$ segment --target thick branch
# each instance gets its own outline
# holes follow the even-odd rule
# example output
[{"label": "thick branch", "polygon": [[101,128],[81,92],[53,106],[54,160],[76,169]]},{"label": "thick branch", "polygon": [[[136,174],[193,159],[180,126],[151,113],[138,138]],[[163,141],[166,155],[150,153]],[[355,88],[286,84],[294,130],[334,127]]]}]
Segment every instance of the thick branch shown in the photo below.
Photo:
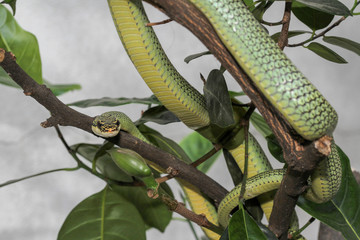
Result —
[{"label": "thick branch", "polygon": [[[77,127],[92,134],[91,126],[93,118],[78,112],[70,108],[63,103],[45,86],[37,83],[21,69],[21,67],[16,63],[15,58],[12,54],[0,48],[0,65],[18,85],[23,88],[25,95],[30,96],[50,111],[52,116],[46,121],[41,124],[44,128],[59,125]],[[206,175],[195,168],[186,164],[172,155],[163,151],[136,138],[125,132],[121,132],[119,135],[108,140],[119,146],[133,150],[137,152],[145,158],[165,169],[171,168],[177,170],[177,177],[181,178],[199,188],[205,194],[215,201],[215,203],[219,203],[222,198],[227,194],[227,190]]]},{"label": "thick branch", "polygon": [[[210,24],[202,13],[186,0],[169,1],[167,0],[145,0],[164,12],[172,19],[189,29],[213,54],[232,75],[263,116],[273,131],[284,152],[284,157],[288,164],[288,171],[276,196],[273,213],[270,222],[270,229],[279,237],[286,236],[292,213],[296,203],[298,195],[304,191],[307,185],[307,180],[310,174],[316,167],[322,156],[320,156],[312,143],[305,141],[298,136],[294,135],[292,131],[276,111],[241,69],[223,44]],[[285,210],[283,206],[287,206]]]}]

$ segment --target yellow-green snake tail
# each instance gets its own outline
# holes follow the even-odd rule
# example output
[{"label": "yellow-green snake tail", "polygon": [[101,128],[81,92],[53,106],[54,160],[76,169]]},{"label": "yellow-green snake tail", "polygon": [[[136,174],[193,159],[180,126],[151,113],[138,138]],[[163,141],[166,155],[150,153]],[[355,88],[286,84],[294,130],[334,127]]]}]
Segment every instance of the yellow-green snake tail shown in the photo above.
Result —
[{"label": "yellow-green snake tail", "polygon": [[[241,1],[237,0],[190,0],[209,20],[222,40],[239,64],[250,77],[258,88],[296,132],[307,140],[313,140],[327,134],[331,134],[337,124],[337,115],[335,111],[318,91],[288,59],[267,34]],[[168,59],[151,27],[147,27],[148,20],[140,0],[108,0],[111,13],[122,42],[128,54],[141,76],[162,104],[179,117],[189,127],[196,129],[209,125],[210,121],[203,96],[181,77]],[[326,201],[335,194],[340,184],[341,176],[341,168],[334,143],[331,156],[319,166],[318,170],[312,177],[312,186],[306,195],[310,199],[317,202]],[[250,160],[249,170],[254,169],[254,175],[248,179],[246,187],[246,198],[261,194],[266,190],[276,189],[282,178],[284,170],[269,170],[266,162]],[[227,226],[227,220],[233,204],[238,205],[239,185],[221,203],[219,209],[219,221],[223,226]],[[240,155],[242,145],[230,151],[235,156]],[[93,128],[100,133],[100,127],[108,129],[94,121]],[[207,217],[213,215],[214,209],[208,209]],[[219,239],[217,235],[210,239]],[[316,179],[320,179],[318,184]],[[255,190],[258,185],[259,189]]]}]

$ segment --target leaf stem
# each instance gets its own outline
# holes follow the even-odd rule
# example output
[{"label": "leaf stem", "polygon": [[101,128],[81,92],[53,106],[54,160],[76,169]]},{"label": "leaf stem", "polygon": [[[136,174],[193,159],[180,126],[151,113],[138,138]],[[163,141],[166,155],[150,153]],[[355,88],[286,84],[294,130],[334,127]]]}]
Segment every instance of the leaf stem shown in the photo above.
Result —
[{"label": "leaf stem", "polygon": [[342,16],[341,18],[329,27],[320,33],[318,34],[314,34],[308,39],[299,43],[295,44],[288,44],[287,47],[296,47],[301,46],[307,43],[325,35],[328,32],[337,26],[347,18],[347,16]]},{"label": "leaf stem", "polygon": [[304,230],[311,224],[315,221],[315,218],[313,217],[311,217],[307,223],[301,228],[294,233],[292,234],[292,238],[290,239],[297,239],[297,238],[301,233],[303,230]]},{"label": "leaf stem", "polygon": [[215,144],[213,149],[212,149],[207,153],[203,156],[194,162],[190,164],[193,166],[196,167],[198,166],[210,158],[221,149],[222,149],[222,146],[219,144]]},{"label": "leaf stem", "polygon": [[71,168],[65,168],[55,169],[31,175],[24,177],[18,179],[10,180],[1,184],[0,183],[0,188],[6,186],[19,182],[25,180],[39,176],[55,172],[64,171],[74,171],[79,169],[80,168],[78,165],[77,167]]}]

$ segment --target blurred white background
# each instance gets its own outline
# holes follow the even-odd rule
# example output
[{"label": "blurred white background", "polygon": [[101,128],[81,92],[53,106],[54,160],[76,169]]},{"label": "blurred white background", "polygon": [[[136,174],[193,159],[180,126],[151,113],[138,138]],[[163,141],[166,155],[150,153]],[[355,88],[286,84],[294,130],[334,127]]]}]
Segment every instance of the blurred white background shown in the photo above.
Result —
[{"label": "blurred white background", "polygon": [[[36,35],[39,42],[43,67],[43,77],[54,84],[77,83],[82,84],[82,90],[65,94],[59,98],[66,103],[89,98],[112,97],[145,97],[152,95],[130,62],[118,38],[105,0],[101,1],[41,0],[18,1],[16,18],[22,27]],[[57,233],[67,215],[75,205],[90,195],[99,191],[104,187],[104,183],[84,171],[54,173],[15,184],[0,189],[0,239],[18,240],[27,239],[45,240],[56,239]],[[49,112],[29,97],[25,97],[20,90],[0,85],[0,183],[50,169],[76,166],[57,137],[54,128],[44,129],[38,124],[49,117]],[[337,144],[341,146],[351,160],[353,168],[360,169],[357,150],[360,140],[359,112],[356,108],[360,101],[359,88],[359,55],[331,46],[350,63],[342,65],[331,63],[300,47],[296,49],[287,48],[286,52],[299,68],[305,73],[337,110],[340,120],[334,134]],[[183,60],[186,56],[207,50],[190,32],[174,22],[164,25],[155,27],[164,48],[172,62],[190,83],[201,90],[203,84],[199,78],[200,71],[206,77],[212,68],[219,68],[219,63],[210,55],[186,64]],[[173,221],[163,234],[156,230],[147,231],[147,239],[195,239],[186,223]],[[349,18],[327,35],[342,36],[360,42],[359,18]],[[62,131],[69,144],[84,142],[99,143],[103,140],[74,128],[63,126]],[[169,137],[179,142],[190,131],[180,123],[166,126],[150,125]],[[219,159],[209,174],[217,181],[230,190],[233,186],[224,164],[223,159]],[[133,105],[116,108],[136,120],[145,107],[140,105]],[[267,21],[277,21],[282,17],[283,2],[272,9],[265,17]],[[153,7],[147,7],[150,20],[156,22],[167,18]],[[305,235],[308,239],[316,239],[318,223],[314,223],[306,230]],[[89,108],[76,110],[94,116],[111,108]],[[240,86],[227,74],[228,88],[234,91],[241,91]],[[294,17],[291,28],[303,27]],[[342,0],[350,8],[352,0]],[[176,183],[171,180],[170,185],[176,187]],[[303,220],[307,221],[309,216],[304,215]],[[280,30],[275,27],[272,32]]]}]

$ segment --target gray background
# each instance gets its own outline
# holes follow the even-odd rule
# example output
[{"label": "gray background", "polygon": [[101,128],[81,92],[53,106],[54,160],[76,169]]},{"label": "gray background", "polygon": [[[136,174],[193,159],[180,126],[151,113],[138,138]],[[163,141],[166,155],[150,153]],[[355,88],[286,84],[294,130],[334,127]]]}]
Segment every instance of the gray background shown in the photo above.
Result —
[{"label": "gray background", "polygon": [[[139,76],[126,55],[120,43],[107,7],[106,1],[28,0],[18,2],[16,18],[22,27],[36,35],[39,42],[43,66],[43,77],[54,83],[80,83],[83,89],[63,95],[59,98],[66,103],[89,98],[110,97],[142,97],[151,95],[150,91]],[[104,183],[83,171],[69,173],[65,172],[51,174],[19,183],[0,189],[0,239],[20,240],[25,239],[47,240],[56,239],[57,233],[63,221],[74,206],[88,196],[104,188]],[[38,125],[50,115],[45,109],[32,99],[23,95],[21,91],[0,85],[0,106],[2,110],[0,114],[0,182],[56,168],[75,166],[75,164],[58,139],[54,129],[43,129]],[[337,142],[350,157],[353,168],[360,169],[360,164],[357,160],[360,135],[359,113],[357,108],[360,98],[358,94],[358,80],[359,56],[336,47],[332,47],[351,63],[340,65],[323,60],[305,49],[286,49],[286,53],[320,90],[338,111],[340,120],[334,135]],[[182,61],[188,55],[206,50],[204,46],[184,28],[173,22],[156,28],[159,37],[172,62],[191,83],[201,90],[202,84],[199,78],[199,72],[206,76],[212,68],[218,68],[219,64],[211,55],[187,64]],[[156,230],[147,231],[148,239],[194,239],[185,222],[173,221],[163,234]],[[350,18],[329,34],[347,37],[360,43],[360,37],[357,18]],[[62,129],[69,144],[84,142],[100,143],[102,140],[74,128],[66,127]],[[162,132],[166,136],[179,141],[190,131],[180,123],[166,126],[149,125]],[[233,187],[221,158],[208,173],[228,189]],[[134,105],[117,108],[136,120],[145,106]],[[159,21],[167,18],[155,9],[149,7],[150,21]],[[277,10],[284,8],[282,3],[265,16],[268,21],[279,21]],[[310,239],[316,239],[318,223],[313,223],[304,234]],[[108,108],[76,109],[93,116],[110,109]],[[240,91],[240,86],[227,74],[228,88],[234,91]],[[291,25],[294,29],[299,24],[295,18]],[[345,4],[350,7],[353,1],[343,0]],[[302,224],[310,217],[304,215]],[[175,182],[171,181],[173,187],[177,186]]]}]

